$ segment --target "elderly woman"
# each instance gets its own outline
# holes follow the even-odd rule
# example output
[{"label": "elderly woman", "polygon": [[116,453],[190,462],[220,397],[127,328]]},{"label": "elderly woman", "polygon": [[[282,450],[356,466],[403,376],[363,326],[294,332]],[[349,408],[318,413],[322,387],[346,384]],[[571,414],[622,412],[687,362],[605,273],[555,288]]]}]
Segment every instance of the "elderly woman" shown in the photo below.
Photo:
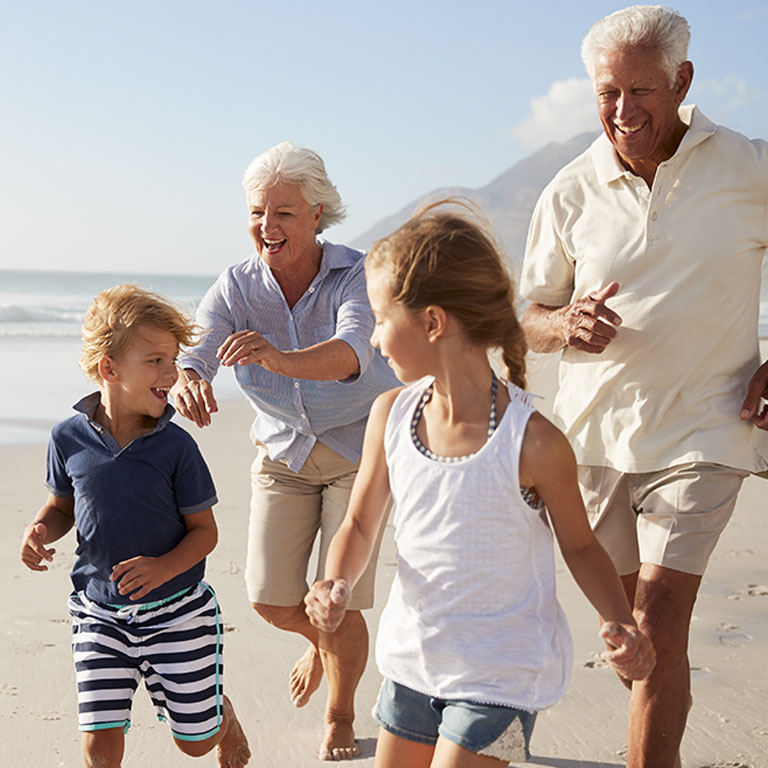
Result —
[{"label": "elderly woman", "polygon": [[252,257],[224,271],[202,300],[196,321],[209,332],[200,346],[179,360],[184,371],[172,394],[179,412],[200,426],[208,425],[217,406],[211,383],[220,365],[233,366],[238,385],[256,412],[250,435],[257,449],[252,468],[252,494],[246,575],[248,596],[259,615],[279,629],[301,634],[311,643],[290,674],[291,699],[297,707],[305,705],[325,674],[328,685],[325,737],[318,755],[323,759],[346,759],[358,754],[353,732],[354,694],[366,662],[369,636],[360,609],[372,607],[375,564],[354,589],[354,608],[337,634],[319,633],[307,620],[302,601],[307,589],[308,560],[318,531],[320,536],[319,579],[329,541],[342,521],[361,453],[364,428],[371,404],[379,393],[398,384],[395,376],[368,342],[375,323],[366,298],[363,253],[316,237],[319,233],[345,216],[340,198],[318,154],[285,142],[254,158],[242,179],[247,197],[249,229],[257,250]]}]

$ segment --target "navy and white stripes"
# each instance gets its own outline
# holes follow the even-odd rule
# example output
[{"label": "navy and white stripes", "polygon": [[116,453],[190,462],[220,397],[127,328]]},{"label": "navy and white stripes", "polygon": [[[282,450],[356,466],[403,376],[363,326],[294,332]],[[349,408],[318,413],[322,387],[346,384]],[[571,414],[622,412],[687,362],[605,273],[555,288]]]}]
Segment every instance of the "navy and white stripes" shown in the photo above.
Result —
[{"label": "navy and white stripes", "polygon": [[221,727],[223,695],[222,622],[216,597],[210,585],[200,582],[197,586],[158,604],[118,607],[92,602],[80,592],[70,596],[69,606],[73,621],[73,649],[77,682],[80,730],[94,730],[118,727],[129,728],[132,696],[143,677],[159,718],[168,722],[175,738],[183,740],[203,740],[217,732]]}]

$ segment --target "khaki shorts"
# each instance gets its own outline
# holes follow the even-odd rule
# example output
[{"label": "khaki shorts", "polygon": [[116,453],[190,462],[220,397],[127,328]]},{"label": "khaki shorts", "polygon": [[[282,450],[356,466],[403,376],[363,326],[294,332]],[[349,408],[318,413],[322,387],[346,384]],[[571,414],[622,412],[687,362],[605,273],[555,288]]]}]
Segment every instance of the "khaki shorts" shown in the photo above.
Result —
[{"label": "khaki shorts", "polygon": [[[251,467],[251,506],[245,579],[250,602],[278,606],[292,606],[300,604],[308,590],[307,577],[310,558],[318,531],[320,536],[316,579],[321,579],[330,542],[345,516],[351,490],[358,466],[320,442],[316,442],[304,465],[297,474],[283,462],[272,462],[264,445],[256,443],[257,455]],[[355,587],[349,605],[351,611],[373,607],[375,574],[380,542],[384,526],[383,522],[368,566]]]},{"label": "khaki shorts", "polygon": [[626,575],[638,571],[641,563],[653,564],[696,575],[703,574],[710,556],[733,511],[738,493],[748,472],[713,463],[693,462],[650,473],[624,473],[608,467],[594,466],[579,466],[579,483],[590,522],[598,539],[612,558],[620,575]]}]

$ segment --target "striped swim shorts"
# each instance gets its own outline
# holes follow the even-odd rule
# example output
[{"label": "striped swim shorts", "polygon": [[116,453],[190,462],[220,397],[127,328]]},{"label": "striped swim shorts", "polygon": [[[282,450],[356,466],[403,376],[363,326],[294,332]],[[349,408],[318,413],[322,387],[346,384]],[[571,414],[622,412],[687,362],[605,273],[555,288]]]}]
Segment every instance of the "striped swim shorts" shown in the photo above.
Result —
[{"label": "striped swim shorts", "polygon": [[121,607],[92,602],[82,592],[71,594],[69,608],[73,621],[73,648],[78,695],[79,729],[85,731],[122,727],[126,732],[129,727],[133,695],[143,677],[160,720],[168,722],[175,739],[197,741],[207,739],[221,729],[223,694],[222,625],[219,607],[213,589],[203,581],[195,586],[162,601]]}]

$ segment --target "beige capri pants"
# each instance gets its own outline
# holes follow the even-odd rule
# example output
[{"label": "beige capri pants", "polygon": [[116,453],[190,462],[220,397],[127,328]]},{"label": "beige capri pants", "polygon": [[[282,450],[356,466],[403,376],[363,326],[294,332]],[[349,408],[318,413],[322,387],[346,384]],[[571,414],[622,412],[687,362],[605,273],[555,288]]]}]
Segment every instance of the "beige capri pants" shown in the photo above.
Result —
[{"label": "beige capri pants", "polygon": [[[245,577],[249,601],[276,606],[294,606],[300,604],[308,590],[307,577],[310,558],[318,531],[320,536],[317,569],[314,580],[323,578],[326,557],[331,540],[344,518],[358,465],[349,461],[332,449],[317,441],[300,472],[294,472],[282,461],[272,462],[264,445],[256,443],[257,455],[251,467],[251,504]],[[379,549],[385,522],[381,526],[370,562],[354,588],[348,610],[361,610],[373,607],[375,576]]]},{"label": "beige capri pants", "polygon": [[749,472],[713,463],[692,462],[649,473],[624,473],[609,467],[595,466],[578,466],[578,479],[590,523],[598,539],[611,557],[620,575],[627,575],[638,571],[641,563],[653,564],[695,575],[702,575],[721,533],[731,517],[742,482]]}]

